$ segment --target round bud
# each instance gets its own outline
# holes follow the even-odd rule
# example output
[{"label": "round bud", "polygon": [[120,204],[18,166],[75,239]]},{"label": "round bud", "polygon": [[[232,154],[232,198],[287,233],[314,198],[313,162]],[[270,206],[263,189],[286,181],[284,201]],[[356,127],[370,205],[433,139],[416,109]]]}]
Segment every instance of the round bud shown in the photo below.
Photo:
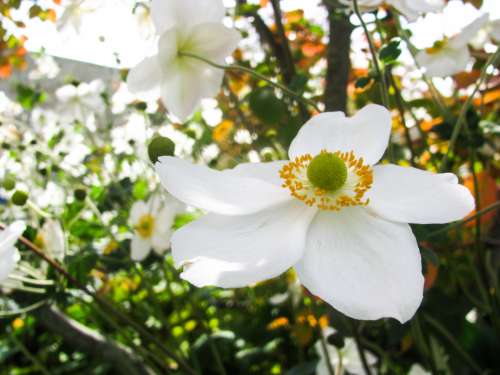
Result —
[{"label": "round bud", "polygon": [[314,158],[313,158],[308,167],[307,172],[307,176],[309,180],[315,187],[331,192],[338,190],[343,186],[347,179],[348,171],[345,162],[335,154],[327,152],[322,152]]},{"label": "round bud", "polygon": [[15,191],[11,198],[12,203],[15,205],[20,206],[24,206],[26,203],[28,199],[28,195],[27,193],[23,191],[18,190],[16,191]]},{"label": "round bud", "polygon": [[14,189],[16,184],[16,182],[15,178],[11,175],[6,175],[3,181],[2,185],[5,190],[10,191]]},{"label": "round bud", "polygon": [[148,154],[150,159],[152,163],[156,163],[161,156],[173,156],[175,151],[175,145],[173,141],[166,137],[158,136],[153,138],[148,147]]},{"label": "round bud", "polygon": [[76,200],[80,201],[84,201],[86,198],[87,194],[86,190],[79,188],[74,191],[74,196]]}]

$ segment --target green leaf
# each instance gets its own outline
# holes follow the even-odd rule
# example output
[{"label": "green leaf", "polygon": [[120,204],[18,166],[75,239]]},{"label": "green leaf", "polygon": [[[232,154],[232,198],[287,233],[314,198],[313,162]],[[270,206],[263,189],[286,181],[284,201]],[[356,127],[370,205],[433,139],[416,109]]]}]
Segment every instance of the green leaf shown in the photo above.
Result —
[{"label": "green leaf", "polygon": [[133,187],[133,192],[132,190],[133,197],[137,200],[143,200],[146,196],[148,192],[148,184],[146,180],[141,179],[137,181],[136,181]]},{"label": "green leaf", "polygon": [[68,272],[78,280],[82,284],[86,282],[90,271],[94,268],[96,264],[98,259],[98,255],[93,252],[83,252],[67,258],[68,266]]},{"label": "green leaf", "polygon": [[385,63],[383,64],[390,64],[396,61],[399,56],[400,56],[402,52],[400,48],[400,43],[402,42],[398,39],[394,39],[386,45],[380,50],[379,55],[380,59]]}]

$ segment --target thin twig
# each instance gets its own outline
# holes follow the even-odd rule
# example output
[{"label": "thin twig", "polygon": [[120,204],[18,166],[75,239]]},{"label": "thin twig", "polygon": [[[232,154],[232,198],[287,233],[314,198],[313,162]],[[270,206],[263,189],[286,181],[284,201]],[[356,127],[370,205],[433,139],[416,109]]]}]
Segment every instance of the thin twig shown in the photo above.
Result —
[{"label": "thin twig", "polygon": [[500,208],[500,201],[498,201],[479,211],[475,214],[465,219],[451,224],[445,227],[432,232],[424,237],[425,241],[426,240],[440,234],[445,233],[454,228],[459,227],[480,217],[489,212]]},{"label": "thin twig", "polygon": [[389,108],[389,104],[387,84],[385,80],[385,77],[382,73],[379,62],[373,39],[368,29],[366,24],[363,19],[358,5],[358,0],[353,0],[354,11],[359,20],[361,24],[367,39],[369,46],[370,52],[372,56],[372,60],[380,85],[379,85],[381,97],[383,103],[385,107]]},{"label": "thin twig", "polygon": [[486,78],[488,74],[487,70],[490,65],[495,65],[498,58],[500,58],[500,47],[498,47],[495,53],[492,55],[490,57],[483,67],[479,78],[475,86],[473,91],[464,104],[461,111],[458,119],[453,129],[449,144],[447,153],[444,156],[441,166],[440,171],[446,171],[449,157],[453,152],[457,141],[466,118],[466,115],[471,105],[475,95]]},{"label": "thin twig", "polygon": [[278,88],[285,93],[294,98],[299,102],[309,105],[314,108],[317,112],[321,112],[321,111],[315,102],[309,99],[305,98],[281,84],[273,81],[267,77],[251,69],[244,66],[238,65],[224,65],[218,64],[203,57],[191,53],[183,52],[179,54],[181,56],[190,57],[204,62],[211,66],[219,69],[228,70],[242,71],[250,74],[255,77],[268,83]]}]

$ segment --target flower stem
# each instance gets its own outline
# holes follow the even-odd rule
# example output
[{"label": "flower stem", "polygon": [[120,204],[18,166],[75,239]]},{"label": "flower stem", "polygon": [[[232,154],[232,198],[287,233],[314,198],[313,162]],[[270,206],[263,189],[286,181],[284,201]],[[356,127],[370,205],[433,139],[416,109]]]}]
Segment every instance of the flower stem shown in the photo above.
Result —
[{"label": "flower stem", "polygon": [[435,319],[428,315],[424,315],[424,319],[451,344],[460,355],[463,359],[476,373],[481,374],[482,372],[481,368],[474,360],[460,345],[455,339],[451,333],[439,322]]},{"label": "flower stem", "polygon": [[472,93],[467,99],[463,106],[458,119],[454,126],[452,134],[450,140],[448,150],[443,159],[440,170],[441,172],[446,171],[449,157],[453,152],[455,147],[462,128],[466,119],[467,112],[472,104],[475,95],[485,80],[488,74],[487,70],[490,65],[495,65],[497,61],[500,57],[500,47],[498,47],[495,53],[492,55],[490,57],[483,67],[479,78]]},{"label": "flower stem", "polygon": [[[318,330],[320,337],[320,339],[321,347],[325,357],[328,373],[330,375],[335,375],[336,373],[334,368],[333,368],[331,360],[327,346],[327,342],[323,331],[320,325],[318,323]],[[339,357],[340,361],[339,361],[341,364],[341,357],[339,352]]]},{"label": "flower stem", "polygon": [[351,319],[349,319],[351,326],[353,334],[354,339],[356,343],[356,345],[362,364],[364,371],[366,375],[371,375],[371,371],[368,363],[364,349],[364,345],[362,344],[360,332],[359,333],[358,327],[355,321]]},{"label": "flower stem", "polygon": [[219,69],[228,70],[232,70],[245,72],[253,76],[258,79],[266,82],[278,88],[285,93],[294,98],[299,102],[309,105],[314,108],[317,112],[321,112],[321,111],[315,102],[309,99],[305,98],[281,84],[273,81],[267,77],[259,73],[254,70],[244,66],[238,65],[226,65],[218,64],[212,61],[198,55],[186,52],[181,52],[180,56],[190,57],[204,62],[211,66]]},{"label": "flower stem", "polygon": [[50,375],[50,373],[47,368],[45,368],[35,355],[33,355],[25,345],[16,337],[14,333],[10,332],[10,338],[12,341],[20,350],[34,365],[40,372],[41,373],[45,375]]},{"label": "flower stem", "polygon": [[385,76],[382,72],[376,51],[374,42],[372,37],[368,29],[366,24],[363,19],[361,13],[359,9],[358,0],[353,0],[354,11],[359,20],[361,24],[367,39],[369,46],[370,52],[372,56],[372,61],[380,84],[379,87],[380,91],[381,99],[385,107],[389,108],[388,90],[386,81]]},{"label": "flower stem", "polygon": [[426,240],[435,236],[446,232],[454,228],[459,227],[467,223],[479,218],[484,215],[491,211],[493,211],[500,208],[500,200],[496,202],[479,211],[475,214],[466,219],[456,222],[430,233],[423,238]]}]

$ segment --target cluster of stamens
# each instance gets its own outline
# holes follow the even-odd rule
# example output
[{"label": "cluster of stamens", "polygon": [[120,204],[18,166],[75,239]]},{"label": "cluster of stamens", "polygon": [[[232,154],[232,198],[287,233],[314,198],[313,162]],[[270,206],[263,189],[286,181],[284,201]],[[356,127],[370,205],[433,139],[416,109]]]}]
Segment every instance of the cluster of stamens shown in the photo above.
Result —
[{"label": "cluster of stamens", "polygon": [[[283,181],[283,187],[289,189],[292,196],[304,202],[306,205],[324,210],[338,211],[345,207],[354,206],[365,206],[369,203],[369,199],[363,200],[365,192],[370,189],[373,183],[373,172],[370,166],[364,164],[363,158],[357,159],[352,151],[348,152],[343,152],[337,151],[331,154],[336,156],[342,160],[347,168],[347,177],[342,187],[333,191],[320,188],[314,185],[308,177],[308,168],[314,157],[309,154],[302,155],[289,162],[280,171],[280,176]],[[329,152],[322,150],[321,154]]]}]

